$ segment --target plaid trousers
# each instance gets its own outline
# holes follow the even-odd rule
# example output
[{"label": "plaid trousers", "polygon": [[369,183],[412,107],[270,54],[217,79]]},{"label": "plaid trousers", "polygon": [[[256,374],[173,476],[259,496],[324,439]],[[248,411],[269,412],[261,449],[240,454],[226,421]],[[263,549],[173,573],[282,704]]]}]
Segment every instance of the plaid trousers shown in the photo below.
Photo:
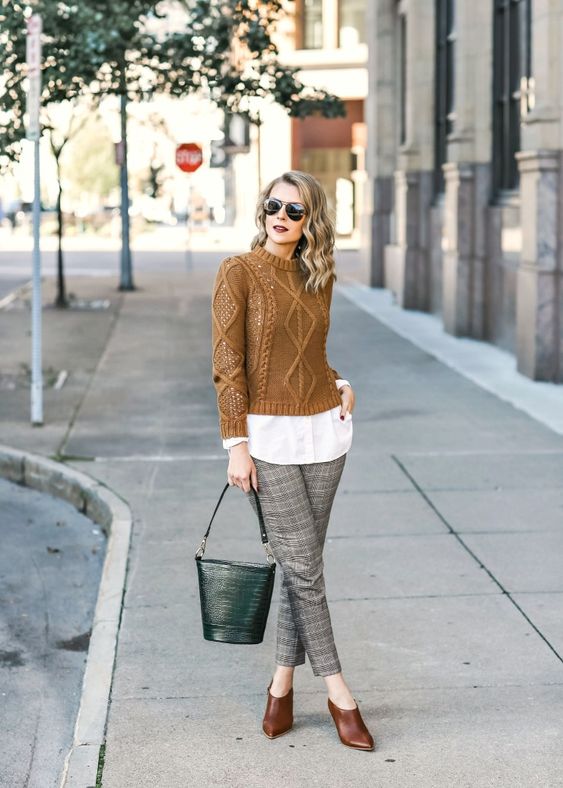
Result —
[{"label": "plaid trousers", "polygon": [[[277,665],[293,666],[304,664],[307,653],[315,676],[325,676],[340,672],[341,667],[334,641],[330,615],[326,598],[323,570],[323,550],[331,509],[346,459],[345,454],[331,461],[305,464],[273,464],[253,457],[257,472],[259,497],[270,545],[283,574],[277,627],[276,660]],[[246,495],[256,513],[254,495],[251,489]]]}]

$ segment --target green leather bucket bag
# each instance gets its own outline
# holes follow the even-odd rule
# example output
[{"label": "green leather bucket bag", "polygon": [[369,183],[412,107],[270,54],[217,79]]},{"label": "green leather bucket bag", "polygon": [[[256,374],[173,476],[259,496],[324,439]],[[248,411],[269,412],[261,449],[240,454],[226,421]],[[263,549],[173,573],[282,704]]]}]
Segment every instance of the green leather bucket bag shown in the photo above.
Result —
[{"label": "green leather bucket bag", "polygon": [[221,559],[203,559],[206,543],[213,520],[229,484],[227,483],[221,494],[204,537],[195,555],[198,575],[203,631],[204,639],[218,642],[242,644],[257,644],[262,642],[267,621],[275,579],[275,559],[268,541],[260,502],[256,491],[251,487],[255,497],[262,542],[267,556],[267,563],[253,563]]}]

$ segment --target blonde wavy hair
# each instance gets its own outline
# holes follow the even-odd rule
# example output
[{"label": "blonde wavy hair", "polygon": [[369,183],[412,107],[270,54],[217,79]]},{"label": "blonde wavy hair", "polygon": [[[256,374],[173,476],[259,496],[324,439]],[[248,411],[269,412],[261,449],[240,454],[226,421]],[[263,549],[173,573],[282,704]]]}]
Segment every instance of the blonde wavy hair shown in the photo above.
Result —
[{"label": "blonde wavy hair", "polygon": [[264,246],[268,237],[266,232],[264,202],[269,197],[274,186],[283,182],[297,187],[300,195],[300,201],[305,205],[306,213],[302,235],[294,253],[306,278],[305,289],[316,292],[325,287],[331,277],[337,278],[333,253],[335,241],[335,226],[333,217],[329,213],[326,196],[321,184],[310,174],[300,171],[288,171],[270,182],[259,195],[255,218],[259,233],[252,239],[251,250],[258,246]]}]

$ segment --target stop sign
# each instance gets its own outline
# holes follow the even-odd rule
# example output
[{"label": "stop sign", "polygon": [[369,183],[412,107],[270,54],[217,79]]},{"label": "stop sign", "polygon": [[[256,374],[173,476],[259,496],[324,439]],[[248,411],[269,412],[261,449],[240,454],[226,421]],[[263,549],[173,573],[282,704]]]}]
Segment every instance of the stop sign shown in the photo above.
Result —
[{"label": "stop sign", "polygon": [[176,150],[176,164],[183,172],[194,172],[202,165],[203,155],[201,147],[195,143],[183,143],[178,146]]}]

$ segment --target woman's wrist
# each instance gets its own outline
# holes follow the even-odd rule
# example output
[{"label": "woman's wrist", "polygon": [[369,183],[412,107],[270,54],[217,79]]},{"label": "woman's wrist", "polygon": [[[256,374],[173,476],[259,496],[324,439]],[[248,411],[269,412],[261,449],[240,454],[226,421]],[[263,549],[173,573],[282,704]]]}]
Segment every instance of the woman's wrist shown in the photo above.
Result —
[{"label": "woman's wrist", "polygon": [[248,441],[242,441],[228,448],[229,453],[233,451],[238,452],[248,452]]}]

